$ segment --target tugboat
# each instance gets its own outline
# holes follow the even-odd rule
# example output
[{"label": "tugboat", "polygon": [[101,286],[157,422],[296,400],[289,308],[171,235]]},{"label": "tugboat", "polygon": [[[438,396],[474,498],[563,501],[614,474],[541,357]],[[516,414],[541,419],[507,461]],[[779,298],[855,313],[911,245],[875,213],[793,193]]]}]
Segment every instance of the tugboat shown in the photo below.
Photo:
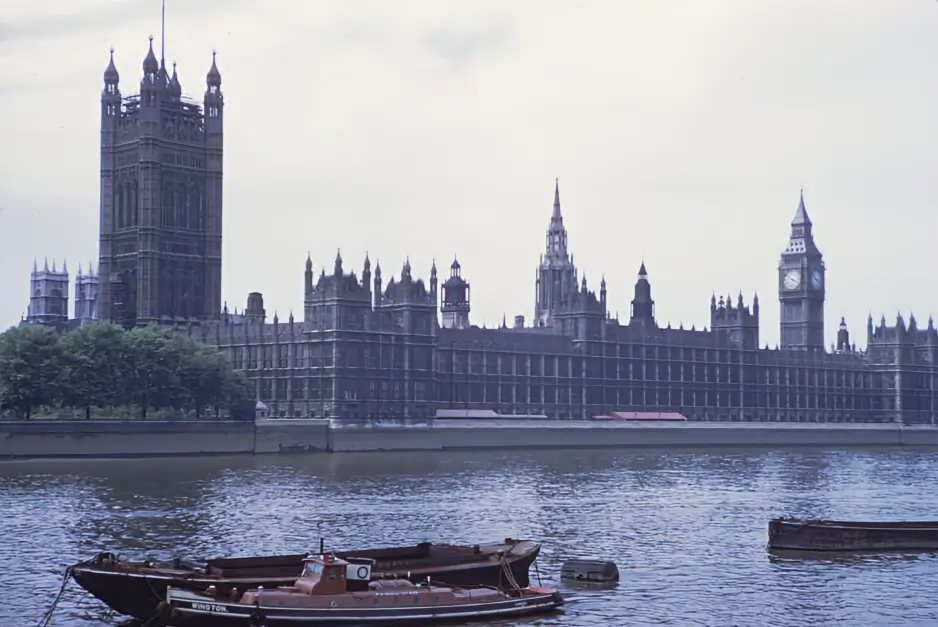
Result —
[{"label": "tugboat", "polygon": [[[269,589],[292,585],[302,568],[308,552],[285,555],[224,558],[213,558],[198,564],[175,559],[170,562],[129,561],[107,552],[69,567],[70,574],[82,588],[117,612],[144,621],[150,620],[165,600],[168,586],[198,592],[212,588],[225,597],[235,588],[242,591],[262,587]],[[335,552],[337,557],[351,561],[363,558],[373,560],[372,579],[408,579],[415,583],[425,581],[428,576],[435,582],[453,586],[475,586],[510,587],[509,580],[525,588],[530,582],[529,568],[539,555],[541,544],[535,541],[506,538],[503,542],[472,545],[459,545],[424,542],[416,545]],[[326,554],[324,540],[320,538],[318,554]]]},{"label": "tugboat", "polygon": [[293,585],[270,589],[258,588],[240,593],[233,589],[226,598],[211,587],[202,593],[169,587],[164,608],[166,622],[175,627],[302,627],[349,624],[408,625],[456,620],[495,619],[546,613],[558,610],[565,602],[555,589],[532,587],[504,591],[490,587],[463,588],[438,586],[429,581],[417,584],[405,579],[370,581],[373,561],[361,558],[348,560],[328,554],[310,556],[305,559],[302,572]]}]

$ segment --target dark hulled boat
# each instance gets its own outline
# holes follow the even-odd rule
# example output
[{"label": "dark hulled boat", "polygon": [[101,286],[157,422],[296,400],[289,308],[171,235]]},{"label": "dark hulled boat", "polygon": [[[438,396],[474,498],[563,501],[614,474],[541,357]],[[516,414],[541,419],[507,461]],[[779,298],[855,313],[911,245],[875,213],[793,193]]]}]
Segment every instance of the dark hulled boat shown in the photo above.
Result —
[{"label": "dark hulled boat", "polygon": [[928,521],[881,522],[856,522],[791,518],[776,518],[769,521],[768,532],[769,536],[768,545],[770,550],[795,551],[858,552],[865,551],[938,551],[938,522]]},{"label": "dark hulled boat", "polygon": [[[94,557],[69,567],[71,575],[82,588],[117,612],[143,620],[152,618],[166,597],[167,587],[200,592],[212,586],[221,595],[228,595],[235,587],[240,591],[261,587],[270,588],[293,585],[302,569],[306,554],[210,559],[202,563],[190,563],[177,559],[171,562],[123,561],[111,553],[101,553]],[[430,580],[446,585],[463,586],[483,585],[497,587],[507,586],[505,565],[517,585],[522,588],[530,585],[529,570],[539,553],[541,544],[533,541],[508,539],[502,543],[468,546],[425,542],[412,546],[336,552],[337,557],[348,560],[372,560],[371,579],[406,579],[414,582]]]},{"label": "dark hulled boat", "polygon": [[198,592],[169,588],[163,616],[166,622],[176,627],[307,627],[322,625],[361,624],[402,625],[456,620],[491,619],[524,616],[555,611],[564,604],[557,590],[545,588],[517,588],[505,591],[490,587],[461,588],[437,585],[427,581],[417,585],[407,580],[386,580],[370,581],[370,565],[363,560],[347,561],[328,555],[308,557],[298,578],[293,585],[270,589],[259,588],[221,597],[215,589]]}]

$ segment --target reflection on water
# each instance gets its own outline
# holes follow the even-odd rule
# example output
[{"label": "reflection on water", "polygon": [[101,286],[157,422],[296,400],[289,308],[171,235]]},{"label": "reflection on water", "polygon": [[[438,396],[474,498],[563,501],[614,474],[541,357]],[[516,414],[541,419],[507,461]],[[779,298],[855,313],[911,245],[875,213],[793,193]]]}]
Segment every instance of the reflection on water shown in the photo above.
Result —
[{"label": "reflection on water", "polygon": [[[789,557],[765,553],[767,520],[780,514],[862,519],[938,518],[938,503],[932,495],[938,476],[935,453],[902,450],[870,453],[801,451],[618,452],[572,451],[399,453],[143,460],[24,462],[0,464],[0,540],[0,583],[7,594],[0,608],[0,625],[34,625],[58,591],[64,566],[104,549],[135,556],[169,557],[178,552],[194,558],[221,555],[298,552],[316,548],[320,532],[336,548],[405,544],[427,539],[470,543],[507,537],[531,537],[545,541],[538,569],[545,584],[557,585],[561,562],[572,557],[601,557],[618,563],[622,581],[611,589],[560,586],[576,599],[562,615],[500,625],[813,625],[928,625],[938,620],[938,558],[929,555]],[[82,627],[120,623],[72,583],[59,606],[53,625]]]}]

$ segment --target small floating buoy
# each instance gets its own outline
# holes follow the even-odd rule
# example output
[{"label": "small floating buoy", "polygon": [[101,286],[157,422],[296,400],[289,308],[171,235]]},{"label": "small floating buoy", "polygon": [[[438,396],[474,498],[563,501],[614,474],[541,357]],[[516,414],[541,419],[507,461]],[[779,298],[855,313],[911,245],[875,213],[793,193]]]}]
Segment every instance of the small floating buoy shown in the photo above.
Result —
[{"label": "small floating buoy", "polygon": [[598,583],[613,583],[619,581],[619,571],[617,566],[613,561],[590,559],[573,559],[563,563],[561,570],[561,580],[569,582]]}]

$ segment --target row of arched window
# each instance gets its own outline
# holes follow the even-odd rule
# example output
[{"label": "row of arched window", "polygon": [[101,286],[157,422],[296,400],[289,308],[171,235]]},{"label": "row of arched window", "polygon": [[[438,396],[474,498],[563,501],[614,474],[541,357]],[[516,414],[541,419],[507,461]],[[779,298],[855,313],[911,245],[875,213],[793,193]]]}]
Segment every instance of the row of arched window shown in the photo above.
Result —
[{"label": "row of arched window", "polygon": [[[193,230],[201,230],[204,226],[204,212],[203,195],[197,186],[174,185],[167,182],[162,188],[159,225],[165,227],[183,228]],[[139,183],[135,180],[117,182],[115,189],[114,209],[117,230],[140,226],[139,207]]]},{"label": "row of arched window", "polygon": [[161,295],[159,308],[161,316],[180,317],[187,318],[191,316],[202,316],[200,309],[201,296],[198,292],[200,285],[194,270],[175,269],[164,267],[160,272],[160,285],[159,290]]},{"label": "row of arched window", "polygon": [[175,185],[166,182],[162,190],[161,200],[160,225],[166,227],[183,228],[193,230],[201,230],[204,225],[203,198],[200,190],[194,186]]},{"label": "row of arched window", "polygon": [[115,190],[115,207],[116,225],[117,229],[136,227],[139,223],[138,188],[138,183],[135,179],[117,182]]}]

